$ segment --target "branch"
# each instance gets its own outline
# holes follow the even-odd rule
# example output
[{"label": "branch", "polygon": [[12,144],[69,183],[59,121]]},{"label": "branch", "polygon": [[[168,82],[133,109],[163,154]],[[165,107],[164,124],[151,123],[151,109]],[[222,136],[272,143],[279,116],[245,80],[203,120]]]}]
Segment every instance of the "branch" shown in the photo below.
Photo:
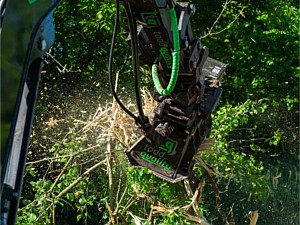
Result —
[{"label": "branch", "polygon": [[[200,199],[204,185],[205,185],[205,181],[203,178],[199,183],[193,195],[193,192],[191,188],[190,183],[188,180],[185,180],[184,183],[188,196],[191,197],[192,195],[192,202],[188,205],[181,208],[181,210],[183,214],[188,220],[202,224],[206,225],[210,225],[209,224],[206,219],[201,213],[199,209],[199,204],[198,199]],[[187,213],[190,209],[192,207],[196,215],[196,217],[191,215]]]},{"label": "branch", "polygon": [[257,224],[258,216],[258,212],[256,209],[254,212],[250,212],[250,216],[249,214],[250,218],[250,224],[248,225],[256,225]]},{"label": "branch", "polygon": [[187,180],[184,181],[184,184],[189,197],[192,197],[192,202],[188,205],[181,208],[185,210],[185,211],[189,211],[189,210],[192,206],[195,212],[198,217],[202,216],[198,207],[198,200],[200,197],[202,193],[203,188],[205,184],[205,180],[203,178],[199,183],[193,195],[193,192],[190,186],[190,182]]},{"label": "branch", "polygon": [[53,61],[59,65],[59,67],[57,67],[58,71],[61,73],[71,73],[69,72],[74,73],[81,72],[81,70],[73,71],[72,70],[72,65],[69,69],[65,68],[68,66],[66,65],[64,65],[64,66],[50,54],[50,52],[46,53]]},{"label": "branch", "polygon": [[211,32],[210,36],[219,34],[224,31],[230,28],[233,23],[239,18],[239,16],[243,14],[243,10],[246,8],[244,6],[241,10],[231,22],[231,23],[228,24],[225,28],[218,32],[212,33]]},{"label": "branch", "polygon": [[220,19],[224,12],[227,7],[227,5],[228,5],[230,0],[226,0],[226,1],[222,9],[222,10],[217,18],[214,22],[212,26],[209,30],[208,33],[211,33],[213,29]]},{"label": "branch", "polygon": [[40,163],[45,161],[49,161],[57,159],[67,158],[68,157],[72,157],[88,152],[94,149],[95,148],[100,146],[101,145],[97,145],[90,147],[86,149],[80,151],[72,154],[70,155],[65,155],[54,157],[41,159],[36,161],[31,162],[27,162],[26,165],[30,165]]},{"label": "branch", "polygon": [[134,202],[137,201],[138,198],[136,198],[133,196],[132,195],[130,199],[129,199],[127,203],[124,207],[122,211],[122,215],[124,215]]},{"label": "branch", "polygon": [[63,169],[62,169],[60,173],[53,184],[52,185],[48,192],[48,193],[52,193],[54,188],[58,182],[61,176],[62,176],[66,169],[73,159],[73,157],[70,157],[68,161],[65,165]]},{"label": "branch", "polygon": [[269,138],[251,138],[253,139],[245,140],[246,139],[232,140],[227,143],[230,144],[236,142],[247,142],[256,141],[265,140]]},{"label": "branch", "polygon": [[195,158],[201,166],[206,171],[210,174],[212,174],[216,176],[217,177],[223,177],[223,175],[217,171],[216,171],[210,166],[199,156],[196,158]]},{"label": "branch", "polygon": [[231,22],[224,28],[220,31],[216,32],[213,32],[213,30],[218,22],[225,11],[225,10],[230,2],[230,0],[226,0],[226,1],[218,17],[214,22],[210,29],[209,28],[208,33],[201,37],[201,39],[213,36],[221,33],[230,28],[233,23],[236,22],[240,15],[244,16],[243,11],[245,8],[246,7],[243,7]]},{"label": "branch", "polygon": [[[73,168],[80,167],[86,164],[96,160],[103,157],[104,156],[100,155],[95,157],[94,157],[88,160],[78,164],[65,168],[65,170],[68,170]],[[61,171],[61,169],[56,169],[58,170],[53,170],[49,172],[49,174],[54,173]]]},{"label": "branch", "polygon": [[[111,148],[111,144],[110,139],[107,144],[107,150],[108,154],[106,156],[107,166],[107,170],[109,181],[109,187],[110,197],[109,208],[108,210],[112,212],[114,211],[114,193],[113,178],[112,163]],[[111,217],[112,223],[113,224],[115,224],[116,220],[116,219],[113,213]]]},{"label": "branch", "polygon": [[88,67],[88,66],[95,57],[94,55],[97,50],[105,39],[104,35],[103,34],[103,30],[99,28],[98,28],[94,35],[94,39],[93,40],[89,40],[88,43],[89,45],[85,52],[87,52],[78,60],[78,64],[82,66],[80,66],[80,71],[85,71]]},{"label": "branch", "polygon": [[59,198],[66,194],[69,190],[79,183],[82,179],[84,177],[89,174],[94,170],[106,162],[106,158],[105,160],[103,160],[93,166],[86,171],[79,177],[74,181],[69,186],[59,193],[56,197]]}]

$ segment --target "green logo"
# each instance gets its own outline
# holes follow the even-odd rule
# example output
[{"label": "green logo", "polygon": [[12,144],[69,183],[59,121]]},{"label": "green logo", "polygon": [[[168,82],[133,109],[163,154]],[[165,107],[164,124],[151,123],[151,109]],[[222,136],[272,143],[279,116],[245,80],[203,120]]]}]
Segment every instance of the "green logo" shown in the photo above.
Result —
[{"label": "green logo", "polygon": [[140,152],[140,156],[145,160],[149,162],[165,169],[168,171],[172,168],[172,165],[168,164],[165,160],[159,157],[153,156],[144,151],[142,152]]},{"label": "green logo", "polygon": [[28,2],[30,5],[36,2],[38,0],[28,0]]},{"label": "green logo", "polygon": [[169,155],[173,155],[177,152],[173,151],[175,152],[172,151],[175,150],[176,144],[176,143],[170,140],[167,140],[164,144],[158,147],[160,149],[166,151]]},{"label": "green logo", "polygon": [[156,11],[151,12],[147,12],[141,13],[141,15],[143,22],[147,24],[147,25],[151,25],[153,26],[158,25],[158,19],[159,19],[157,15],[159,14],[158,11],[154,10]]},{"label": "green logo", "polygon": [[153,147],[148,144],[147,143],[143,150],[149,153],[151,153],[160,157],[165,157],[163,156],[167,153],[169,155],[175,155],[176,151],[175,151],[177,144],[177,142],[173,140],[169,139],[165,141],[164,144],[163,144],[158,147]]},{"label": "green logo", "polygon": [[[169,163],[164,159],[168,159],[170,156],[171,155],[175,155],[176,153],[177,142],[169,139],[167,140],[166,140],[164,144],[158,147],[153,147],[148,144],[144,147],[143,152],[142,150],[139,154],[141,158],[153,164],[163,168],[168,171],[172,168],[173,164]],[[164,156],[167,154],[167,157]]]}]

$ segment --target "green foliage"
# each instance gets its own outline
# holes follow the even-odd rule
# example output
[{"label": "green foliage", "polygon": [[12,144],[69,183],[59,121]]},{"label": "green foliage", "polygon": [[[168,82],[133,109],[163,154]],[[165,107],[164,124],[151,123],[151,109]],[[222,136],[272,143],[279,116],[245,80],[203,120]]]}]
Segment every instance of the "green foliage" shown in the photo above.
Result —
[{"label": "green foliage", "polygon": [[[71,3],[63,1],[55,11],[54,19],[56,32],[56,40],[51,51],[52,57],[47,57],[46,64],[46,70],[51,73],[52,81],[56,79],[55,83],[61,82],[65,83],[74,82],[80,79],[85,75],[89,77],[98,77],[103,80],[107,80],[107,76],[103,74],[107,73],[109,49],[111,42],[113,26],[115,15],[115,1],[111,0],[100,1],[88,0],[76,0]],[[117,41],[116,46],[118,50],[118,55],[123,57],[115,57],[115,62],[120,66],[129,57],[125,57],[129,52],[127,44],[125,40],[127,36],[126,26],[127,26],[123,10],[121,12],[120,26],[118,28],[119,35],[117,37]],[[58,63],[56,68],[49,63],[56,63],[52,58],[53,56]],[[63,73],[58,73],[58,69],[63,71]]]},{"label": "green foliage", "polygon": [[[234,23],[225,31],[218,34],[218,38],[209,38],[202,41],[210,47],[212,56],[229,64],[227,75],[224,79],[224,88],[225,90],[223,99],[227,99],[233,102],[239,102],[249,98],[253,99],[268,98],[276,99],[277,102],[285,102],[290,107],[298,103],[298,97],[299,65],[298,61],[299,49],[299,27],[297,23],[299,16],[299,10],[296,6],[293,1],[286,1],[278,0],[265,2],[253,1],[244,3],[233,1],[235,3],[230,5],[230,9],[225,11],[221,20],[220,27],[215,28],[216,33],[221,30],[232,20],[232,18],[240,13],[238,20]],[[240,11],[242,7],[244,8],[242,14]]]},{"label": "green foliage", "polygon": [[[183,203],[185,200],[185,194],[182,189],[182,184],[178,183],[173,184],[165,181],[163,181],[159,178],[155,176],[146,168],[128,167],[128,184],[130,188],[129,190],[134,193],[145,194],[145,195],[157,198],[161,202],[169,206],[174,206]],[[169,197],[174,193],[179,193],[181,192],[183,193],[177,197],[179,198],[174,199]]]},{"label": "green foliage", "polygon": [[[139,210],[141,215],[145,214],[149,214],[149,209],[150,204],[155,205],[162,206],[163,210],[155,218],[156,224],[167,224],[171,225],[176,224],[186,224],[184,225],[194,224],[183,213],[182,207],[187,205],[191,203],[191,201],[188,197],[185,191],[182,183],[171,183],[164,181],[153,175],[148,169],[144,168],[128,167],[127,170],[127,174],[128,178],[127,181],[129,188],[129,195],[137,195],[140,199],[140,201],[146,203],[149,208],[146,208],[144,212],[141,213],[141,209]],[[199,204],[200,211],[203,211],[203,205]],[[140,205],[140,202],[136,202],[136,206]],[[148,220],[145,224],[150,224]]]},{"label": "green foliage", "polygon": [[211,133],[211,136],[217,139],[220,143],[223,143],[221,147],[226,147],[226,143],[225,141],[231,132],[240,127],[244,125],[248,124],[250,117],[254,117],[258,114],[263,114],[268,106],[268,102],[266,100],[262,99],[256,102],[249,99],[243,103],[238,105],[239,106],[235,106],[228,104],[223,106],[219,108],[217,114],[212,116],[214,122],[213,129]]},{"label": "green foliage", "polygon": [[[259,146],[256,145],[255,138],[250,136],[245,137],[241,140],[232,140],[233,132],[245,129],[249,125],[249,121],[258,114],[264,113],[268,106],[267,101],[263,100],[257,101],[248,100],[245,102],[235,107],[228,104],[219,108],[217,114],[213,116],[213,128],[211,133],[211,137],[216,139],[216,143],[214,147],[217,150],[215,154],[209,152],[204,155],[205,160],[209,163],[227,179],[233,180],[238,183],[247,192],[259,198],[265,197],[268,193],[268,177],[265,173],[262,163],[257,163],[251,152],[259,150]],[[234,141],[239,142],[243,142],[243,148],[237,152],[237,148],[232,148],[230,143]],[[280,137],[277,132],[274,137],[270,138],[270,144],[277,144]],[[250,131],[256,133],[251,128]],[[245,150],[246,147],[248,151]]]},{"label": "green foliage", "polygon": [[186,220],[186,219],[182,214],[182,212],[178,209],[168,213],[164,213],[161,217],[162,217],[161,221],[163,222],[158,222],[158,225],[191,225],[192,223]]},{"label": "green foliage", "polygon": [[[98,190],[94,187],[95,183],[90,181],[89,177],[84,177],[74,187],[69,188],[75,180],[76,178],[80,177],[82,168],[76,159],[80,157],[80,151],[83,150],[81,144],[76,140],[76,136],[70,132],[70,141],[66,141],[63,143],[55,143],[49,151],[53,153],[50,166],[48,169],[49,171],[52,166],[51,173],[45,174],[43,178],[39,178],[30,182],[31,189],[34,193],[34,196],[27,196],[23,198],[21,203],[22,207],[18,216],[17,224],[51,224],[57,221],[56,224],[60,224],[59,218],[68,215],[77,215],[69,219],[74,222],[85,220],[90,217],[89,212],[89,208],[93,208],[95,204],[98,208],[101,204],[100,201],[105,193],[98,193]],[[33,166],[30,166],[26,168],[30,175],[34,177],[36,176],[35,170]],[[52,167],[56,168],[56,174]],[[64,193],[67,188],[68,192]],[[55,175],[50,175],[54,173]],[[102,184],[104,183],[102,179]]]}]

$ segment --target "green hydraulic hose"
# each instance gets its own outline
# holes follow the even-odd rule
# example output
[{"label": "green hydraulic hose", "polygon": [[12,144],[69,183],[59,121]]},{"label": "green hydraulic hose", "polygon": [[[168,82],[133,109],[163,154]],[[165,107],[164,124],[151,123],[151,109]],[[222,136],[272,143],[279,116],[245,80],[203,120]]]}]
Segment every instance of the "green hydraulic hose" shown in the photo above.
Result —
[{"label": "green hydraulic hose", "polygon": [[154,82],[155,86],[157,90],[160,95],[165,96],[171,93],[173,90],[176,84],[178,76],[179,66],[180,47],[179,40],[179,36],[177,20],[176,13],[173,7],[170,9],[170,13],[172,32],[174,49],[172,53],[172,57],[173,59],[172,64],[172,68],[171,77],[168,85],[165,90],[163,88],[158,77],[158,68],[156,64],[153,64],[152,69],[152,78]]}]

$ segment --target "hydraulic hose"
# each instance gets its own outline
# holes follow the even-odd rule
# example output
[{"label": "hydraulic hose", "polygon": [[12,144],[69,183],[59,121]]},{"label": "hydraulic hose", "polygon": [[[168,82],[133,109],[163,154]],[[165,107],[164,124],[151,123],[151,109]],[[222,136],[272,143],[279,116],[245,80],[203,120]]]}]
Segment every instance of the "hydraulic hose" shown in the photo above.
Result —
[{"label": "hydraulic hose", "polygon": [[112,67],[113,61],[113,52],[116,40],[117,28],[118,28],[119,20],[119,0],[116,0],[116,13],[114,26],[113,35],[110,48],[109,61],[109,82],[112,94],[116,101],[123,110],[136,121],[139,121],[139,119],[128,109],[123,104],[118,97],[116,92],[114,88],[113,79],[113,74],[112,76],[113,71]]},{"label": "hydraulic hose", "polygon": [[136,23],[133,17],[133,14],[129,3],[125,3],[125,9],[127,16],[129,25],[129,29],[131,38],[131,47],[133,59],[132,64],[133,62],[133,72],[135,80],[135,91],[137,107],[139,115],[140,122],[144,124],[148,123],[148,120],[145,115],[143,111],[140,90],[140,79],[138,66],[139,66],[138,45],[138,39],[137,34]]},{"label": "hydraulic hose", "polygon": [[174,49],[172,53],[172,60],[173,58],[172,64],[172,68],[171,77],[166,89],[163,88],[160,82],[158,75],[158,66],[155,64],[153,64],[152,69],[152,78],[154,82],[154,84],[157,90],[160,95],[165,96],[171,93],[174,89],[177,81],[179,68],[180,52],[179,34],[178,29],[177,18],[176,13],[174,8],[171,8],[169,12],[170,12],[171,24],[172,29],[172,33]]}]

